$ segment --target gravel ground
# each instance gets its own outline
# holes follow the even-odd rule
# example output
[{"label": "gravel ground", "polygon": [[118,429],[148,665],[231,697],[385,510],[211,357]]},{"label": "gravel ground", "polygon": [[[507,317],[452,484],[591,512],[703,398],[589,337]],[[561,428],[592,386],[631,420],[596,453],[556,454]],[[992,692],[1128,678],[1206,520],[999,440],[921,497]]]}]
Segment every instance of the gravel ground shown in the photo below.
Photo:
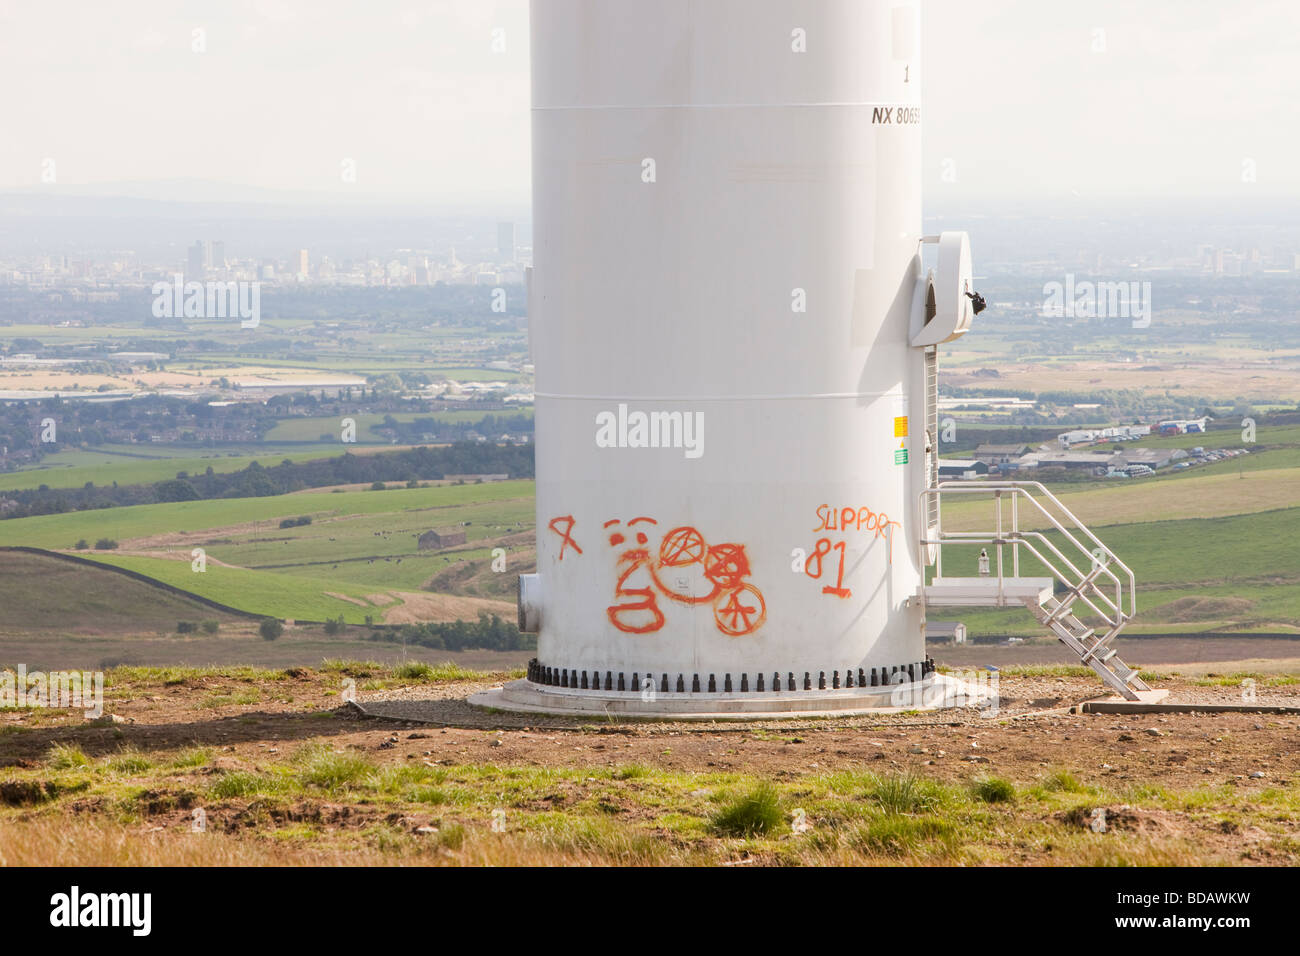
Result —
[{"label": "gravel ground", "polygon": [[[606,718],[549,717],[542,715],[484,711],[467,703],[469,695],[500,684],[477,682],[454,683],[435,687],[419,686],[364,694],[359,702],[366,715],[453,727],[495,729],[522,729],[531,728],[578,729],[596,726],[643,726],[679,732],[768,729],[790,730],[805,727],[824,729],[885,726],[994,725],[998,719],[1013,719],[1033,715],[1064,714],[1072,705],[1090,700],[1112,699],[1098,682],[1086,678],[1012,677],[1000,680],[1001,704],[995,713],[966,708],[920,713],[743,721],[653,721]],[[1241,704],[1241,687],[1198,686],[1189,682],[1167,681],[1154,685],[1171,691],[1166,703],[1205,704]],[[1300,684],[1256,689],[1256,702],[1263,705],[1300,707]]]}]

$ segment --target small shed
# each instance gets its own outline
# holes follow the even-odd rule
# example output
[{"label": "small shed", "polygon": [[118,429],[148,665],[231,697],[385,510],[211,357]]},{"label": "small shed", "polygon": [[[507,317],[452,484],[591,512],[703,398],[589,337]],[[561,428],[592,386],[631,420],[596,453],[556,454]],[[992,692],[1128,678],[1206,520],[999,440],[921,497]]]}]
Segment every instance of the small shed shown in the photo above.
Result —
[{"label": "small shed", "polygon": [[964,644],[967,640],[967,632],[966,625],[961,622],[942,622],[926,621],[926,640],[936,642],[947,642],[957,644]]},{"label": "small shed", "polygon": [[463,531],[442,531],[430,530],[420,535],[418,539],[418,550],[439,550],[455,546],[467,544],[467,533]]}]

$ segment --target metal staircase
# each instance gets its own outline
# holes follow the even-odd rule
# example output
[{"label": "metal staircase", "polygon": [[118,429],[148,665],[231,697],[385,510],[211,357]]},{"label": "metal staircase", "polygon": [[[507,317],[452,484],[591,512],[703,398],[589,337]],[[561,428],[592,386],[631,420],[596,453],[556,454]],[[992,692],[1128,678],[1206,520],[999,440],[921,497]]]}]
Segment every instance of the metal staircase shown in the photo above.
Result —
[{"label": "metal staircase", "polygon": [[[1136,613],[1135,578],[1131,570],[1039,482],[964,481],[936,483],[922,493],[921,514],[927,517],[928,528],[921,542],[923,555],[933,556],[934,576],[921,592],[922,603],[964,606],[1009,606],[1022,604],[1113,689],[1129,700],[1152,700],[1165,694],[1151,690],[1135,669],[1122,662],[1112,644]],[[994,507],[992,531],[945,531],[942,525],[942,497],[990,497]],[[975,578],[944,578],[943,573],[943,545],[993,547],[988,575]],[[1021,549],[1033,558],[1051,577],[1020,577]],[[1047,531],[1021,528],[1021,503],[1030,505],[1030,513],[1046,520]],[[1010,550],[1010,574],[1006,573],[1005,551]]]}]

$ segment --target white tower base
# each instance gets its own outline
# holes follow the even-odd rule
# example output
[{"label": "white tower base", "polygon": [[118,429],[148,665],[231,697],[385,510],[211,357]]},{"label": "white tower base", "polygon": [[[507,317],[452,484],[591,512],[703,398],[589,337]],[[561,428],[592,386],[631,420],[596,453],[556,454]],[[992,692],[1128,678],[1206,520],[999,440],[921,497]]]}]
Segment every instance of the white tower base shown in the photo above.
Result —
[{"label": "white tower base", "polygon": [[470,696],[469,703],[480,707],[511,712],[638,719],[679,720],[759,720],[891,713],[964,707],[997,707],[996,691],[932,672],[920,681],[883,687],[859,687],[822,691],[789,690],[739,693],[646,692],[640,693],[540,686],[528,680],[519,680]]}]

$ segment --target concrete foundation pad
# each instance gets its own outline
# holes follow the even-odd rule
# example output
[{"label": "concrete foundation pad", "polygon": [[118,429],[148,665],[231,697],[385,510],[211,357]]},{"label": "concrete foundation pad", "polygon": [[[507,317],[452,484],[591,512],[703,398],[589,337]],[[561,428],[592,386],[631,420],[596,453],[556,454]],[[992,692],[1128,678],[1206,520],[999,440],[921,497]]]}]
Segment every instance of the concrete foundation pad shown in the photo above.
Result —
[{"label": "concrete foundation pad", "polygon": [[1139,691],[1138,693],[1139,703],[1148,705],[1162,702],[1169,696],[1170,692],[1166,689]]},{"label": "concrete foundation pad", "polygon": [[476,706],[508,712],[677,721],[756,720],[881,714],[960,707],[986,707],[996,704],[996,697],[989,689],[938,674],[921,682],[890,687],[860,688],[824,691],[793,691],[762,693],[657,693],[647,698],[636,692],[585,691],[537,685],[521,679],[471,696],[468,702]]},{"label": "concrete foundation pad", "polygon": [[1300,714],[1300,706],[1271,705],[1251,702],[1231,703],[1179,703],[1166,701],[1169,691],[1152,691],[1142,693],[1143,700],[1129,701],[1117,697],[1102,700],[1086,701],[1072,709],[1078,713],[1131,715],[1148,714],[1210,714],[1233,713],[1284,714]]}]

